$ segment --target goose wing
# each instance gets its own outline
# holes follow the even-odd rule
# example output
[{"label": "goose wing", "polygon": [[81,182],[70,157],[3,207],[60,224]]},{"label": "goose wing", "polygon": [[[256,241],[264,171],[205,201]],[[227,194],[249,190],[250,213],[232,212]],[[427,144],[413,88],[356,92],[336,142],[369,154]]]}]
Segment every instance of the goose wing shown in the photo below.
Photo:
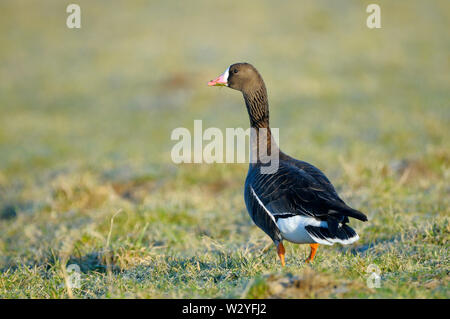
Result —
[{"label": "goose wing", "polygon": [[352,217],[364,221],[368,218],[362,213],[346,205],[339,197],[331,184],[325,176],[318,169],[313,168],[318,171],[313,172],[311,168],[307,169],[303,169],[295,165],[288,163],[280,163],[278,171],[274,174],[262,174],[258,173],[252,180],[251,187],[264,207],[275,219],[299,215],[316,218],[316,219],[328,221],[332,228],[337,227],[339,223],[344,223],[348,222],[348,217]]}]

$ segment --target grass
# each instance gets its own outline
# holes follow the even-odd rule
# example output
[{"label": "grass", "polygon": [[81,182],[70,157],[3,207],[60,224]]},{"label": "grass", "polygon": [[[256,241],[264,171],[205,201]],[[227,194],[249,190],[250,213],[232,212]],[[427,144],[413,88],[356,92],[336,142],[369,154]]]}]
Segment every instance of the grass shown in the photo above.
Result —
[{"label": "grass", "polygon": [[[188,4],[139,1],[116,1],[110,4],[81,0],[82,30],[70,30],[65,27],[65,3],[53,1],[2,1],[0,5],[0,191],[0,298],[200,298],[315,298],[449,298],[450,129],[448,36],[450,8],[448,1],[379,2],[382,12],[382,29],[372,31],[365,26],[367,1],[314,1],[275,3],[268,1],[225,2],[193,1]],[[208,88],[205,83],[236,61],[250,61],[262,72],[270,93],[272,127],[280,127],[280,146],[288,154],[315,164],[329,176],[346,202],[368,214],[369,223],[351,222],[362,238],[352,246],[320,247],[314,264],[304,265],[308,246],[287,243],[287,267],[281,269],[270,239],[251,222],[242,199],[247,164],[172,164],[170,132],[177,127],[192,128],[194,119],[203,119],[203,127],[249,127],[241,97],[235,90]],[[66,266],[75,263],[81,268],[81,288],[68,289]],[[367,268],[374,263],[381,270],[381,288],[371,289],[366,286]]]}]

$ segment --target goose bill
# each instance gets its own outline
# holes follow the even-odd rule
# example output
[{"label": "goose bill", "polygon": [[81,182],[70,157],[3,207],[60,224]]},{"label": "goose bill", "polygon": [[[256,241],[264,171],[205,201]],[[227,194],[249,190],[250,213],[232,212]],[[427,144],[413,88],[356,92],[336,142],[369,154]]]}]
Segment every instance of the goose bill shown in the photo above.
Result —
[{"label": "goose bill", "polygon": [[229,68],[227,68],[227,69],[225,72],[215,79],[209,82],[208,81],[208,86],[228,86],[228,84]]}]

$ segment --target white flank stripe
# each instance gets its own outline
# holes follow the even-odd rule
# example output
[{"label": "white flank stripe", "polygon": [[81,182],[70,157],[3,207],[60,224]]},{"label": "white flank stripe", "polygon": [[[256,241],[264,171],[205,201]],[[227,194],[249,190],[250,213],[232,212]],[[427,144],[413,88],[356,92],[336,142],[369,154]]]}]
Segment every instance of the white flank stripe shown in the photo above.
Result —
[{"label": "white flank stripe", "polygon": [[266,212],[271,218],[276,225],[276,221],[274,217],[270,212],[264,205],[259,198],[252,187],[250,185],[250,188],[254,196],[257,200],[261,207],[263,207]]}]

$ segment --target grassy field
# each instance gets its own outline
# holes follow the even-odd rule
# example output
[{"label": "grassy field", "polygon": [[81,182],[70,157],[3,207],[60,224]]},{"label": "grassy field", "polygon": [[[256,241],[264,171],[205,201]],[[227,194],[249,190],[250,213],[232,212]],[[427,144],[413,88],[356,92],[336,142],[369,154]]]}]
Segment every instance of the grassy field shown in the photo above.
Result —
[{"label": "grassy field", "polygon": [[[77,1],[82,11],[82,29],[73,30],[66,28],[66,1],[0,1],[0,298],[198,298],[276,298],[449,298],[450,170],[450,5],[449,1],[234,1],[195,1],[170,3],[155,1]],[[203,119],[203,127],[248,127],[248,118],[239,92],[205,86],[231,63],[243,61],[253,63],[264,77],[269,93],[272,126],[280,128],[280,146],[286,153],[316,165],[328,175],[346,202],[367,214],[370,222],[351,221],[362,239],[351,246],[320,247],[314,264],[303,264],[310,247],[286,243],[287,266],[282,270],[270,239],[252,223],[243,203],[243,185],[249,164],[173,164],[170,158],[172,129],[179,127],[193,128],[194,119]],[[373,2],[381,5],[382,29],[367,29],[365,6]],[[79,264],[81,288],[67,289],[66,265]],[[381,270],[381,288],[367,288],[367,269],[372,263]]]}]

